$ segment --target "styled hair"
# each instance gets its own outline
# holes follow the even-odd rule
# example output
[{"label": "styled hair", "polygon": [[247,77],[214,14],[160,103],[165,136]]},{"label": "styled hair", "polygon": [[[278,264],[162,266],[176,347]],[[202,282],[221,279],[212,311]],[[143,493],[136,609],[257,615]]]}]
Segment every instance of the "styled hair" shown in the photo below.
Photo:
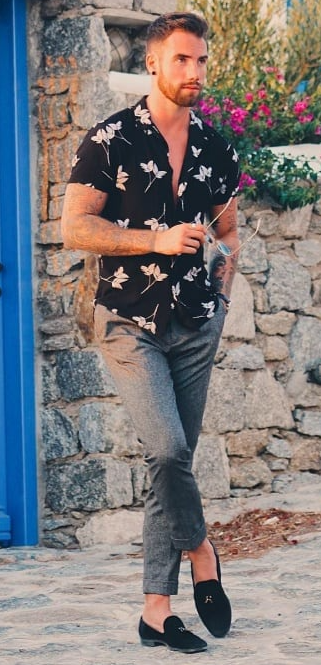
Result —
[{"label": "styled hair", "polygon": [[146,41],[147,45],[147,48],[152,41],[156,41],[160,42],[164,40],[176,30],[180,30],[195,34],[197,37],[206,39],[208,28],[207,22],[203,18],[196,14],[191,12],[173,12],[159,16],[156,20],[152,22],[148,28]]}]

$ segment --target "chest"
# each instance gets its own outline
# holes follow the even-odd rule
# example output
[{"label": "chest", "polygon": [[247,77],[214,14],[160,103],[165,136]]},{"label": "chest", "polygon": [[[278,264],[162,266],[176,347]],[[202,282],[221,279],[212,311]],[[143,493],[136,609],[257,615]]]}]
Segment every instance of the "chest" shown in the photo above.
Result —
[{"label": "chest", "polygon": [[182,169],[185,157],[188,139],[187,135],[178,139],[173,137],[167,140],[169,150],[168,153],[168,157],[169,163],[172,169],[172,185],[174,200],[177,201],[177,195],[179,182]]}]

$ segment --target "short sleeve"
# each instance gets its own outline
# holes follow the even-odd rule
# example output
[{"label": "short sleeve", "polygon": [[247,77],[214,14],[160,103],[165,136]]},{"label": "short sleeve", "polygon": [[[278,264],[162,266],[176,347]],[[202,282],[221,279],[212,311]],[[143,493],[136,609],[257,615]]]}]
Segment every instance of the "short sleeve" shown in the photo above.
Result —
[{"label": "short sleeve", "polygon": [[112,153],[110,142],[107,136],[104,123],[100,123],[87,132],[85,137],[72,161],[72,168],[69,183],[79,183],[99,190],[109,194],[115,188],[115,171],[117,170]]},{"label": "short sleeve", "polygon": [[240,172],[240,166],[238,154],[232,145],[223,140],[220,145],[220,154],[219,167],[216,171],[214,182],[212,184],[212,205],[220,205],[225,203],[232,197],[237,196],[239,188]]}]

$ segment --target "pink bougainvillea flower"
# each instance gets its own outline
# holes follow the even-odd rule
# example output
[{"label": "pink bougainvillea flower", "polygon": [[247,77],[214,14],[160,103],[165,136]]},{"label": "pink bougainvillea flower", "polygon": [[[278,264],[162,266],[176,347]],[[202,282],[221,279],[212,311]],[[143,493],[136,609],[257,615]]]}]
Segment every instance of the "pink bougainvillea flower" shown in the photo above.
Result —
[{"label": "pink bougainvillea flower", "polygon": [[241,123],[244,122],[244,121],[246,117],[249,113],[248,110],[244,109],[241,107],[237,107],[231,110],[231,116],[235,122]]},{"label": "pink bougainvillea flower", "polygon": [[315,134],[317,135],[321,135],[321,125],[318,125],[315,130]]},{"label": "pink bougainvillea flower", "polygon": [[299,115],[298,118],[299,122],[302,123],[307,123],[313,121],[314,117],[312,113],[304,115]]},{"label": "pink bougainvillea flower", "polygon": [[271,116],[271,112],[272,114],[270,107],[265,104],[261,104],[260,106],[259,104],[258,110],[260,113],[266,116]]},{"label": "pink bougainvillea flower", "polygon": [[243,188],[253,186],[256,184],[256,180],[252,178],[249,174],[245,173],[241,173],[239,185],[239,190],[245,189]]},{"label": "pink bougainvillea flower", "polygon": [[305,97],[304,99],[296,102],[293,107],[293,112],[298,115],[299,114],[301,114],[308,108],[310,99],[309,97]]},{"label": "pink bougainvillea flower", "polygon": [[257,95],[259,99],[266,99],[267,97],[267,93],[265,89],[266,88],[262,88],[257,91]]},{"label": "pink bougainvillea flower", "polygon": [[234,102],[229,98],[224,98],[223,101],[223,107],[225,111],[229,112],[233,111],[232,110],[235,106]]},{"label": "pink bougainvillea flower", "polygon": [[249,92],[247,93],[245,93],[245,99],[248,103],[252,103],[254,101],[254,97],[253,93]]},{"label": "pink bougainvillea flower", "polygon": [[270,117],[266,120],[266,124],[268,127],[272,127],[273,125],[273,121],[271,117]]}]

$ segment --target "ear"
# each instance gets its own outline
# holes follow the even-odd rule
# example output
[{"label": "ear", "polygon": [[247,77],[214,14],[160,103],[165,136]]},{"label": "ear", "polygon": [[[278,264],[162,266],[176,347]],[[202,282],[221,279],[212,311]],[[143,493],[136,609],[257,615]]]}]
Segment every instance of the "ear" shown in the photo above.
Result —
[{"label": "ear", "polygon": [[158,57],[154,50],[146,54],[146,67],[149,74],[155,74],[157,73],[158,65]]}]

